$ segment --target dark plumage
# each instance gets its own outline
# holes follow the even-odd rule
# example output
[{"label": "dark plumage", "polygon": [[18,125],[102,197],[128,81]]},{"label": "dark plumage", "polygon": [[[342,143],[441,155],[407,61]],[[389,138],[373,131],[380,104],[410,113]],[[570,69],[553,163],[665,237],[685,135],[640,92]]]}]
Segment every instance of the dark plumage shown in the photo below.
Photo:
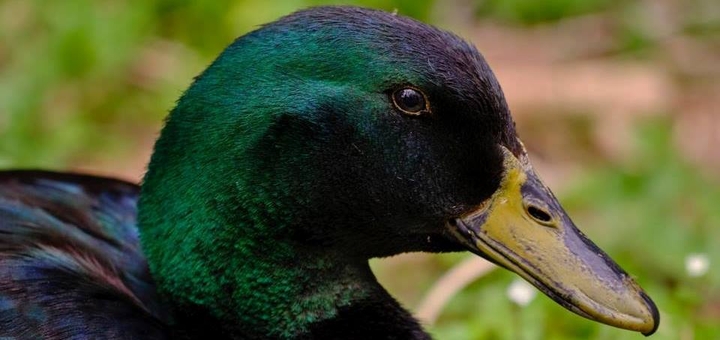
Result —
[{"label": "dark plumage", "polygon": [[[69,338],[78,333],[89,338],[158,338],[164,331],[160,320],[164,312],[158,302],[153,282],[139,245],[136,224],[138,186],[117,180],[88,176],[36,171],[0,171],[0,332],[0,336],[12,336],[20,339],[43,338]],[[107,327],[110,320],[117,325],[111,328]]]}]

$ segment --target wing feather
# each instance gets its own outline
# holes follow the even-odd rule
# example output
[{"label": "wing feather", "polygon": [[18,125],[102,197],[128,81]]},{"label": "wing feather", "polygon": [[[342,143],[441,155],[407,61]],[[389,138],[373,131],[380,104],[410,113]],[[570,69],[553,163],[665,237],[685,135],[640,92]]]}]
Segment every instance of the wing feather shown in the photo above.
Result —
[{"label": "wing feather", "polygon": [[160,339],[168,337],[165,322],[167,315],[159,301],[146,262],[139,245],[136,218],[139,186],[114,179],[82,175],[37,171],[0,171],[0,337],[57,339],[80,338],[125,339]]}]

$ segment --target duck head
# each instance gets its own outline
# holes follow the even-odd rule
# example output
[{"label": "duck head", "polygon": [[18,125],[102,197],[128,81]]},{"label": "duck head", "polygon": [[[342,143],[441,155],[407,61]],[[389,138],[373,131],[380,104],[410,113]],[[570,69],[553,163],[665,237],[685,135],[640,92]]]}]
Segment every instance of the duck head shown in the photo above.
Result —
[{"label": "duck head", "polygon": [[[322,267],[313,257],[350,265],[369,259],[414,251],[470,251],[516,273],[568,309],[584,317],[618,327],[650,334],[658,327],[658,312],[652,301],[624,271],[576,228],[559,203],[533,170],[517,133],[502,91],[487,63],[473,46],[451,34],[409,19],[378,11],[353,8],[314,8],[285,17],[236,40],[198,77],[173,110],[160,137],[144,183],[140,209],[141,238],[154,274],[167,291],[186,291],[197,302],[208,301],[202,294],[212,290],[220,272],[230,267],[240,286],[254,280],[270,265],[309,271]],[[259,284],[244,298],[250,300],[263,287]],[[242,297],[237,285],[231,290]]]}]

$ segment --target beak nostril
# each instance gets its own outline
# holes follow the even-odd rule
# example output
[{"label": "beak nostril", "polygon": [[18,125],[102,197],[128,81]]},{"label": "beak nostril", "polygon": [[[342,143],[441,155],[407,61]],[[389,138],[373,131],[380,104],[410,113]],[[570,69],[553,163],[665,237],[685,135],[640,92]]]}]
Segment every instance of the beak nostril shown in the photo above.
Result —
[{"label": "beak nostril", "polygon": [[550,214],[543,210],[535,206],[527,206],[527,211],[531,217],[542,223],[547,223],[551,222],[552,218]]}]

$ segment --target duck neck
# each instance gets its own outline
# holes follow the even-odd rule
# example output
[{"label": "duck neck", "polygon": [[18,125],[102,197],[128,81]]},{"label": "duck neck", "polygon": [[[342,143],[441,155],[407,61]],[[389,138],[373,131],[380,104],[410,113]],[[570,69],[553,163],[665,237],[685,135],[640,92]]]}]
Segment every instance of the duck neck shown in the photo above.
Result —
[{"label": "duck neck", "polygon": [[[428,339],[427,335],[409,313],[401,307],[374,279],[367,265],[349,265],[338,267],[318,258],[313,265],[288,262],[281,264],[264,263],[254,267],[256,277],[250,278],[236,273],[248,270],[247,264],[232,263],[226,267],[228,277],[233,284],[226,285],[225,291],[209,295],[210,303],[193,301],[185,294],[165,295],[170,299],[175,310],[175,327],[181,329],[181,333],[194,338],[206,337],[209,329],[217,330],[217,338],[242,338],[363,339],[386,338],[409,339]],[[284,267],[274,271],[259,267]]]},{"label": "duck neck", "polygon": [[191,253],[183,253],[176,244],[169,243],[168,254],[176,250],[173,262],[178,263],[178,267],[170,268],[154,266],[159,271],[158,284],[162,295],[172,307],[174,317],[173,324],[187,334],[207,335],[207,329],[215,329],[222,338],[314,338],[319,339],[378,338],[393,334],[402,339],[424,338],[425,334],[417,323],[377,282],[366,261],[344,261],[336,254],[311,254],[299,250],[297,243],[277,241],[272,244],[260,242],[252,246],[238,248],[230,241],[216,235],[198,240],[187,238],[181,242],[201,247]]},{"label": "duck neck", "polygon": [[[161,295],[172,308],[173,327],[185,335],[208,336],[208,330],[216,331],[219,338],[371,338],[384,337],[395,333],[399,339],[427,338],[418,323],[379,285],[370,269],[366,258],[352,257],[336,247],[324,247],[290,231],[299,229],[291,223],[303,220],[299,207],[294,209],[289,205],[260,206],[237,202],[238,192],[212,187],[228,181],[186,181],[184,185],[173,182],[173,177],[168,177],[160,183],[156,182],[152,169],[145,178],[139,214],[142,246]],[[246,195],[266,198],[267,194],[260,190]],[[278,200],[258,200],[260,205]]]}]

